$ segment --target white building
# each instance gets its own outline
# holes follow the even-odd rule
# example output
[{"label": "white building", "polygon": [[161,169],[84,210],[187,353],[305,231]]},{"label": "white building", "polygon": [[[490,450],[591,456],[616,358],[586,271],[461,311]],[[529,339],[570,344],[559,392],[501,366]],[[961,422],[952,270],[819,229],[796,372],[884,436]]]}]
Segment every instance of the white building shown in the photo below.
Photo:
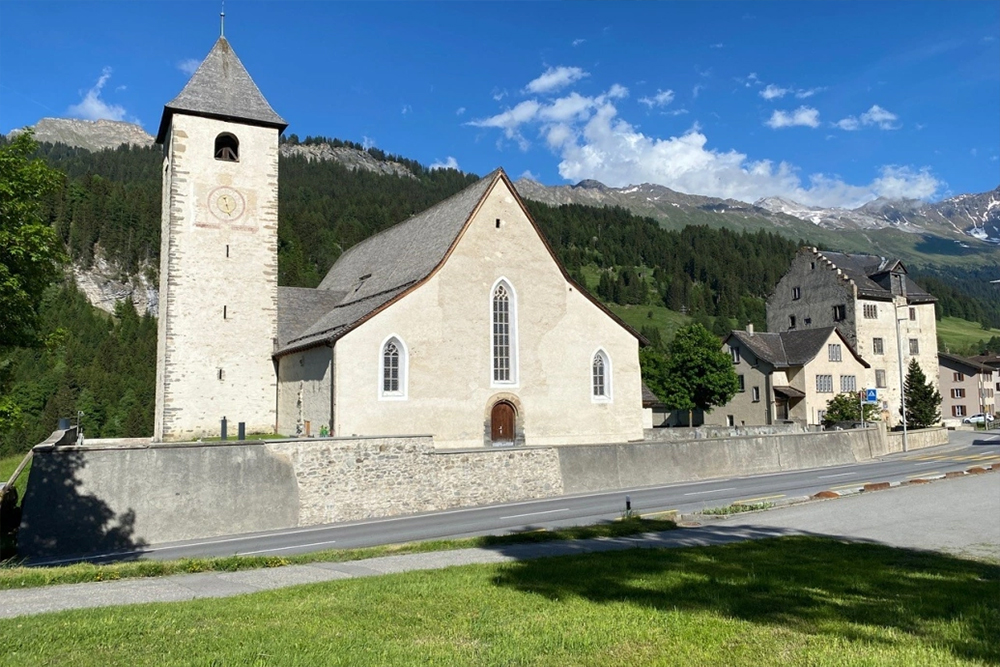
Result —
[{"label": "white building", "polygon": [[642,439],[644,422],[638,350],[640,336],[569,279],[501,169],[443,202],[346,250],[317,289],[277,288],[277,137],[285,125],[264,99],[225,40],[221,38],[181,94],[166,107],[157,141],[165,144],[160,330],[158,361],[156,440],[187,439],[217,433],[220,417],[246,422],[249,430],[295,435],[433,435],[437,447],[478,447],[501,444],[539,445],[619,442]]}]

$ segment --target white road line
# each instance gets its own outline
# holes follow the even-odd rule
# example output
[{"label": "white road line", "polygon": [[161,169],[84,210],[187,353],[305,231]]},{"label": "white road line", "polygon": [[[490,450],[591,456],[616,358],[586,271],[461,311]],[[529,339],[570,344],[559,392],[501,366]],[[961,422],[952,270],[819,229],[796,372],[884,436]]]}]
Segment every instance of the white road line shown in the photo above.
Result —
[{"label": "white road line", "polygon": [[930,465],[934,465],[939,463],[939,461],[927,461],[925,462],[918,463],[912,464],[916,466]]},{"label": "white road line", "polygon": [[569,508],[558,509],[545,511],[535,512],[523,514],[500,517],[501,520],[520,518],[529,516],[533,516],[560,512],[569,511]]},{"label": "white road line", "polygon": [[843,473],[831,475],[818,476],[818,479],[834,478],[839,477],[856,475],[858,473],[852,472],[846,472],[848,473]]},{"label": "white road line", "polygon": [[695,492],[685,493],[684,496],[700,495],[703,494],[717,493],[725,491],[729,491],[736,490],[736,487],[729,487],[731,488],[717,489]]},{"label": "white road line", "polygon": [[261,550],[246,552],[238,552],[238,555],[245,556],[278,551],[302,548],[324,545],[333,544],[336,542],[332,540],[331,541],[327,541],[308,544],[302,544],[289,546],[285,547],[265,549]]}]

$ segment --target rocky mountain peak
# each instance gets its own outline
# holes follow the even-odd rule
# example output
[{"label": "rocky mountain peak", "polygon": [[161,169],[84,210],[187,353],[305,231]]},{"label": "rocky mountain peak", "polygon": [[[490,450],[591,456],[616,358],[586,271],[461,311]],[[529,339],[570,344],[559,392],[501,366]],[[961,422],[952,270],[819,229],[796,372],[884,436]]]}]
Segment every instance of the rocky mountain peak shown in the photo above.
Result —
[{"label": "rocky mountain peak", "polygon": [[[148,133],[139,125],[122,121],[102,120],[88,120],[57,118],[43,118],[33,127],[35,138],[38,142],[60,143],[93,151],[108,149],[115,149],[124,144],[139,146],[151,146],[154,142],[154,137]],[[13,130],[8,136],[14,136],[23,130]]]},{"label": "rocky mountain peak", "polygon": [[608,190],[608,187],[599,181],[592,179],[586,179],[579,182],[572,187],[576,189],[586,189],[604,191]]}]

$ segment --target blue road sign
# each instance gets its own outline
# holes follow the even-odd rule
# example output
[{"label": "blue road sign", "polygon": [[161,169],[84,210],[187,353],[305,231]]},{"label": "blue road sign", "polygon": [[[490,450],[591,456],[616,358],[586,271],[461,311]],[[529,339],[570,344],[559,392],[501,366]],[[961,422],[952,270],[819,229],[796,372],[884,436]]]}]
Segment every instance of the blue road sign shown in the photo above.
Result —
[{"label": "blue road sign", "polygon": [[877,389],[866,389],[865,392],[866,393],[865,398],[866,403],[878,403],[877,394]]}]

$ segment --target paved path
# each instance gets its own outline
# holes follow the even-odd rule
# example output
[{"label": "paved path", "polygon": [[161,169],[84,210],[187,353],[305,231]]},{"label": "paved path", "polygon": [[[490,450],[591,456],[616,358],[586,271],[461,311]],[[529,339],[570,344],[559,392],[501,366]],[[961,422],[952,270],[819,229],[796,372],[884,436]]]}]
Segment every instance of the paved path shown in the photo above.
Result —
[{"label": "paved path", "polygon": [[714,521],[702,526],[627,538],[516,545],[386,557],[343,563],[322,563],[229,573],[200,573],[155,578],[66,585],[0,592],[0,618],[70,609],[231,596],[301,584],[478,563],[499,563],[534,558],[636,548],[703,546],[793,534],[831,535],[851,539],[877,541],[896,546],[945,550],[952,553],[1000,557],[1000,474],[990,473],[812,503]]}]

